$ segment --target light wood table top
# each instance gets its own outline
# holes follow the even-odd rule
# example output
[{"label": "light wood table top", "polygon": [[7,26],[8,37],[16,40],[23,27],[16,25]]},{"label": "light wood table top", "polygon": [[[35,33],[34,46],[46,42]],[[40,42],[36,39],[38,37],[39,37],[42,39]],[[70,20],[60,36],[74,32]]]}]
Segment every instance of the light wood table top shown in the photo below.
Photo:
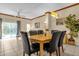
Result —
[{"label": "light wood table top", "polygon": [[43,46],[44,44],[45,43],[50,41],[52,36],[51,34],[46,34],[46,37],[45,34],[40,34],[42,35],[36,35],[30,36],[31,42],[36,42],[40,44],[40,56],[43,56],[44,54]]}]

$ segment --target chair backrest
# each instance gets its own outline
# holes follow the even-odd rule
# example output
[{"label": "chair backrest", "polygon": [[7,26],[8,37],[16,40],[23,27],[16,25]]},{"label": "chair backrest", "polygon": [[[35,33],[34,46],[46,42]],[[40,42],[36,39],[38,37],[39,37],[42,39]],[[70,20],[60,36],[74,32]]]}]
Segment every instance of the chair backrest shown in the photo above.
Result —
[{"label": "chair backrest", "polygon": [[51,30],[51,33],[58,31],[59,30]]},{"label": "chair backrest", "polygon": [[28,53],[30,53],[30,45],[28,37],[27,32],[21,32],[22,39],[23,45],[23,50],[27,52]]},{"label": "chair backrest", "polygon": [[30,33],[28,34],[33,35],[37,35],[39,33],[37,31],[33,30],[28,32]]},{"label": "chair backrest", "polygon": [[38,34],[44,34],[44,31],[42,30],[38,30]]},{"label": "chair backrest", "polygon": [[62,31],[58,44],[58,47],[62,46],[63,44],[64,37],[66,33],[66,31]]},{"label": "chair backrest", "polygon": [[57,31],[52,33],[52,38],[50,42],[49,43],[52,51],[56,50],[58,48],[58,44],[61,33],[61,31]]}]

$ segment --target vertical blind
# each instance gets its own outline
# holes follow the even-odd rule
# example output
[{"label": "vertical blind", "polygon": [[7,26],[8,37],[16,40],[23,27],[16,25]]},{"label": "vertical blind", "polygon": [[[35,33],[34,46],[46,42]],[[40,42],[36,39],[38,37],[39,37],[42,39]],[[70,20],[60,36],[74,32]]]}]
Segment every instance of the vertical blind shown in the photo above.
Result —
[{"label": "vertical blind", "polygon": [[0,18],[0,40],[2,37],[2,18]]},{"label": "vertical blind", "polygon": [[19,36],[20,32],[20,21],[16,21],[12,22],[13,21],[9,22],[3,21],[2,24],[1,28],[2,26],[2,39],[9,38],[13,38],[17,36]]},{"label": "vertical blind", "polygon": [[[5,22],[3,21],[3,23],[2,23],[2,18],[0,18],[0,39],[2,39],[2,37],[4,37],[3,34],[5,34],[6,31],[7,31],[7,28],[10,29],[8,30],[9,31],[8,34],[9,34],[9,32],[13,33],[14,29],[16,30],[15,32],[16,32],[16,36],[19,36],[20,35],[20,25],[21,25],[21,22],[20,21],[17,21],[14,23],[14,22],[11,22],[11,23],[10,22]],[[6,28],[5,25],[7,26],[7,25],[11,25]],[[10,34],[11,36],[12,34]],[[15,26],[15,29],[14,26]],[[4,24],[2,25],[2,24]],[[8,24],[6,25],[6,24]],[[9,27],[11,27],[9,28]],[[14,24],[14,25],[13,25]],[[17,24],[17,25],[16,24]],[[4,26],[3,26],[4,25]],[[16,26],[15,25],[16,25]],[[5,28],[4,28],[5,27]],[[16,27],[17,27],[17,28]],[[13,30],[12,29],[13,29]],[[10,31],[11,30],[11,31]]]},{"label": "vertical blind", "polygon": [[17,36],[21,35],[20,34],[20,21],[17,21]]}]

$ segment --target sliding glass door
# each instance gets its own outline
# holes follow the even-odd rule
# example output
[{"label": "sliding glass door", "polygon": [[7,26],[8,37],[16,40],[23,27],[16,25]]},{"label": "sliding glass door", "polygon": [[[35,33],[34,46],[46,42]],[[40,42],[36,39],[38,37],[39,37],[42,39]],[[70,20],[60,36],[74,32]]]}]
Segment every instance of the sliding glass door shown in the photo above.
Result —
[{"label": "sliding glass door", "polygon": [[17,33],[17,22],[2,22],[2,39],[8,38],[12,38],[16,37]]}]

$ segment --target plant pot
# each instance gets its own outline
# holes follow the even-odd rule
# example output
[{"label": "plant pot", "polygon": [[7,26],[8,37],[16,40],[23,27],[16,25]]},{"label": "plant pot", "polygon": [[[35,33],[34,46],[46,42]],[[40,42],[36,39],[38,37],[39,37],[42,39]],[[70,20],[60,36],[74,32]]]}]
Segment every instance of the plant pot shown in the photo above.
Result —
[{"label": "plant pot", "polygon": [[68,44],[71,45],[75,45],[75,40],[70,38],[69,40],[68,38]]}]

